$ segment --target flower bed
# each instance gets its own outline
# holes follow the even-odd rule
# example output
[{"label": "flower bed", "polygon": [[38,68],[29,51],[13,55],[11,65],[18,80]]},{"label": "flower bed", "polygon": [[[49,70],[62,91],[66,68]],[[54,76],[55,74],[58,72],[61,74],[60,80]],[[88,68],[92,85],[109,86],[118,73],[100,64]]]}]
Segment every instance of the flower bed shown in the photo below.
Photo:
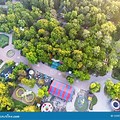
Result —
[{"label": "flower bed", "polygon": [[93,106],[96,105],[98,100],[96,96],[94,95],[93,95],[89,108],[91,110],[93,110]]},{"label": "flower bed", "polygon": [[5,35],[1,34],[0,35],[0,47],[2,48],[6,47],[9,43],[9,37]]},{"label": "flower bed", "polygon": [[96,82],[92,82],[89,87],[91,93],[95,93],[100,91],[101,87],[100,83]]},{"label": "flower bed", "polygon": [[23,88],[18,88],[16,91],[16,96],[19,98],[23,97],[21,96],[25,91],[25,89]]},{"label": "flower bed", "polygon": [[26,103],[27,101],[29,103],[34,101],[35,99],[35,94],[33,93],[30,94],[25,96]]}]

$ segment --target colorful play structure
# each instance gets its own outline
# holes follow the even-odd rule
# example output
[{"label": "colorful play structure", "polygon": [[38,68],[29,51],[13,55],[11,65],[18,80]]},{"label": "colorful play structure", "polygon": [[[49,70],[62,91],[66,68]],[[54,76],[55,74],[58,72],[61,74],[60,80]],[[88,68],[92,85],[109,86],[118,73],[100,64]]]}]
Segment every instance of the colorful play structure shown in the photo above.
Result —
[{"label": "colorful play structure", "polygon": [[52,59],[51,58],[52,62],[51,68],[57,69],[62,63],[61,64],[60,60]]},{"label": "colorful play structure", "polygon": [[68,85],[62,83],[54,80],[51,85],[49,89],[49,93],[53,95],[54,96],[58,97],[67,101],[72,101],[72,98],[75,93],[75,89],[72,87]]}]

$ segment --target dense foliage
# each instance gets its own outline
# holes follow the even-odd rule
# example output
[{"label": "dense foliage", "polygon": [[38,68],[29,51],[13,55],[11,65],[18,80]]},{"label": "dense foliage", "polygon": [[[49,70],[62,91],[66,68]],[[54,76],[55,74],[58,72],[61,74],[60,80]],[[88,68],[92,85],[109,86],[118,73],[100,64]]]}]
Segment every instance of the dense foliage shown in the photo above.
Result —
[{"label": "dense foliage", "polygon": [[116,64],[116,68],[115,66],[112,73],[112,77],[118,80],[120,80],[120,60],[119,60],[117,66]]},{"label": "dense foliage", "polygon": [[46,86],[44,86],[38,90],[38,97],[41,99],[46,96],[48,97],[49,96],[48,87]]},{"label": "dense foliage", "polygon": [[74,77],[70,76],[68,76],[67,79],[70,84],[73,84],[74,82]]},{"label": "dense foliage", "polygon": [[109,97],[113,99],[117,99],[120,100],[120,82],[115,83],[114,84],[112,80],[108,80],[107,82],[106,80],[105,87],[105,91]]},{"label": "dense foliage", "polygon": [[[15,48],[21,51],[21,54],[27,58],[31,64],[35,64],[41,61],[47,63],[51,66],[51,59],[53,58],[61,61],[62,65],[58,67],[59,70],[64,72],[68,71],[72,71],[72,75],[67,77],[68,83],[72,84],[76,78],[82,81],[90,79],[90,74],[105,75],[109,71],[113,70],[113,77],[120,79],[120,0],[21,0],[18,2],[13,3],[9,0],[5,5],[5,0],[0,0],[0,8],[0,32],[13,33],[14,38],[13,43]],[[14,62],[9,62],[7,66],[13,66],[15,67],[13,71],[9,76],[10,82],[0,82],[0,111],[27,111],[31,112],[40,111],[34,106],[21,106],[21,108],[17,107],[16,106],[15,100],[12,99],[10,93],[12,89],[15,89],[17,83],[21,83],[33,88],[36,82],[34,79],[28,79],[26,69],[29,67],[20,62],[16,67]],[[109,79],[105,84],[105,90],[108,96],[113,99],[120,99],[120,82],[115,84]],[[43,86],[42,88],[38,90],[38,95],[36,98],[39,102],[45,97],[49,95],[47,87]],[[100,84],[96,82],[90,84],[90,92],[93,93],[100,91]],[[93,98],[93,105],[97,102],[97,98]],[[0,81],[4,81],[3,79],[0,78]]]},{"label": "dense foliage", "polygon": [[80,0],[82,1],[76,0],[43,0],[20,0],[21,3],[18,2],[14,4],[7,2],[8,8],[7,14],[2,13],[0,16],[0,31],[11,32],[12,29],[14,32],[14,37],[15,41],[14,42],[15,48],[21,50],[23,56],[25,56],[31,63],[35,64],[41,61],[46,63],[51,64],[51,58],[59,59],[63,64],[57,68],[61,71],[66,71],[70,70],[74,72],[77,78],[81,80],[86,80],[90,79],[90,74],[94,73],[97,75],[105,75],[108,71],[112,70],[115,65],[117,64],[118,60],[117,56],[116,51],[113,46],[115,45],[116,40],[112,39],[115,38],[116,27],[118,24],[119,20],[120,2],[117,0],[106,0],[108,1],[100,0]]},{"label": "dense foliage", "polygon": [[22,112],[39,112],[40,111],[36,106],[32,105],[33,106],[27,106],[23,108]]},{"label": "dense foliage", "polygon": [[0,103],[1,103],[0,107],[0,111],[9,111],[13,109],[14,107],[14,103],[11,98],[10,96],[9,98],[9,86],[7,84],[0,82]]}]

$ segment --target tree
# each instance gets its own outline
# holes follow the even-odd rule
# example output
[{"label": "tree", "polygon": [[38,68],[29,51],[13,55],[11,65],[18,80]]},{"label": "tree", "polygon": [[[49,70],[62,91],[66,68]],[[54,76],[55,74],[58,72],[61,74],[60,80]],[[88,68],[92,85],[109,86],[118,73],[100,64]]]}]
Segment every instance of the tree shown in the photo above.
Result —
[{"label": "tree", "polygon": [[22,78],[24,79],[21,79],[21,83],[31,88],[33,88],[36,82],[36,80],[34,79],[30,79],[30,80],[26,78]]},{"label": "tree", "polygon": [[7,65],[11,67],[11,66],[15,66],[15,62],[13,61],[9,61],[8,60]]},{"label": "tree", "polygon": [[86,38],[90,36],[90,31],[86,29],[84,29],[83,34],[83,38]]},{"label": "tree", "polygon": [[36,26],[38,30],[41,29],[49,30],[48,29],[48,27],[49,23],[47,19],[41,19],[37,21]]},{"label": "tree", "polygon": [[118,60],[118,62],[116,66],[114,66],[112,73],[112,77],[115,79],[120,80],[120,73],[119,75],[120,71],[120,60]]},{"label": "tree", "polygon": [[75,29],[71,29],[69,32],[70,39],[75,39],[77,34],[77,31]]},{"label": "tree", "polygon": [[95,93],[100,91],[101,86],[100,83],[96,82],[94,82],[90,84],[89,88],[91,93]]},{"label": "tree", "polygon": [[63,28],[59,26],[60,27],[55,27],[51,33],[51,38],[52,36],[53,40],[57,41],[62,39],[65,35],[65,31],[64,28]]},{"label": "tree", "polygon": [[25,20],[20,20],[18,21],[19,27],[25,27],[26,25],[26,24]]},{"label": "tree", "polygon": [[14,103],[10,97],[9,96],[9,90],[7,85],[1,82],[0,83],[0,100],[1,106],[0,107],[0,111],[9,111],[14,108]]},{"label": "tree", "polygon": [[0,111],[4,111],[3,110],[5,111],[9,111],[14,108],[14,103],[10,97],[4,96],[0,96],[0,100],[1,106],[0,107]]},{"label": "tree", "polygon": [[48,87],[44,86],[42,88],[38,90],[38,97],[42,99],[45,95],[47,98],[49,95],[48,91]]},{"label": "tree", "polygon": [[22,112],[39,112],[40,111],[36,106],[32,105],[33,106],[27,106],[23,108]]},{"label": "tree", "polygon": [[38,34],[40,37],[44,37],[46,35],[46,31],[44,29],[40,29],[38,30]]},{"label": "tree", "polygon": [[59,25],[59,21],[58,23],[57,19],[53,18],[50,18],[50,20],[48,24],[49,30],[50,32],[56,27]]},{"label": "tree", "polygon": [[9,79],[15,80],[16,76],[13,74],[9,74]]},{"label": "tree", "polygon": [[68,71],[68,66],[64,64],[64,65],[59,66],[58,69],[59,70],[63,72]]},{"label": "tree", "polygon": [[101,30],[104,34],[108,34],[114,32],[116,29],[115,25],[111,22],[109,21],[101,25]]},{"label": "tree", "polygon": [[8,88],[4,83],[0,82],[0,96],[4,96],[7,92],[8,94]]},{"label": "tree", "polygon": [[38,92],[38,96],[42,99],[44,96],[44,91],[41,89],[39,89]]},{"label": "tree", "polygon": [[27,75],[26,71],[24,70],[18,70],[18,75],[21,76],[26,77]]},{"label": "tree", "polygon": [[73,84],[74,82],[74,78],[72,76],[68,76],[67,79],[70,84]]},{"label": "tree", "polygon": [[21,40],[15,40],[14,43],[15,48],[19,50],[23,49],[25,44],[25,41]]},{"label": "tree", "polygon": [[[119,39],[119,26],[118,21],[119,23],[120,2],[117,0],[84,0],[79,1],[79,0],[49,0],[27,0],[27,2],[24,0],[19,0],[22,2],[17,2],[16,4],[8,3],[8,11],[6,15],[3,11],[1,11],[0,20],[3,23],[0,23],[0,31],[10,32],[12,29],[14,32],[14,36],[15,40],[14,42],[15,48],[22,51],[22,55],[28,59],[30,63],[35,64],[41,61],[46,63],[51,64],[51,58],[58,59],[64,63],[57,68],[65,72],[69,70],[74,71],[78,71],[76,77],[82,80],[86,80],[90,78],[90,74],[94,73],[98,75],[105,75],[109,71],[113,69],[117,64],[119,56],[119,45],[115,45]],[[18,69],[13,70],[18,72]]]},{"label": "tree", "polygon": [[30,39],[35,37],[36,33],[36,31],[34,27],[32,25],[29,30],[25,30],[25,35],[24,39],[30,40]]},{"label": "tree", "polygon": [[26,56],[29,61],[34,64],[37,63],[37,56],[35,52],[33,53],[34,52],[30,52],[26,53]]},{"label": "tree", "polygon": [[90,75],[86,72],[76,70],[74,71],[73,72],[74,77],[82,81],[89,80],[90,79]]},{"label": "tree", "polygon": [[113,80],[107,80],[105,84],[105,91],[109,97],[113,99],[117,99],[120,100],[120,92],[119,94],[120,88],[120,82],[117,82],[116,84],[111,81]]}]

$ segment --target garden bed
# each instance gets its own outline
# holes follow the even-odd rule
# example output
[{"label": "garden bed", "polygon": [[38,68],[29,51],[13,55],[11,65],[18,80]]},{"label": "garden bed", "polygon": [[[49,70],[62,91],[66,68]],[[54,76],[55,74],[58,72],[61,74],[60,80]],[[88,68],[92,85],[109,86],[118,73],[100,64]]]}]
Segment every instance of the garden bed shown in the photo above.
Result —
[{"label": "garden bed", "polygon": [[5,35],[1,34],[0,35],[0,47],[2,48],[6,47],[9,43],[9,37]]},{"label": "garden bed", "polygon": [[113,70],[111,77],[115,79],[120,80],[120,69],[115,69],[117,70]]},{"label": "garden bed", "polygon": [[17,100],[13,99],[15,107],[16,108],[21,109],[21,111],[24,107],[28,106],[27,105]]},{"label": "garden bed", "polygon": [[3,61],[0,59],[0,65],[1,65]]},{"label": "garden bed", "polygon": [[9,67],[7,63],[5,63],[0,70],[0,73],[4,70]]},{"label": "garden bed", "polygon": [[94,95],[92,98],[92,100],[89,107],[90,110],[93,110],[93,106],[96,105],[98,100],[96,96]]}]

